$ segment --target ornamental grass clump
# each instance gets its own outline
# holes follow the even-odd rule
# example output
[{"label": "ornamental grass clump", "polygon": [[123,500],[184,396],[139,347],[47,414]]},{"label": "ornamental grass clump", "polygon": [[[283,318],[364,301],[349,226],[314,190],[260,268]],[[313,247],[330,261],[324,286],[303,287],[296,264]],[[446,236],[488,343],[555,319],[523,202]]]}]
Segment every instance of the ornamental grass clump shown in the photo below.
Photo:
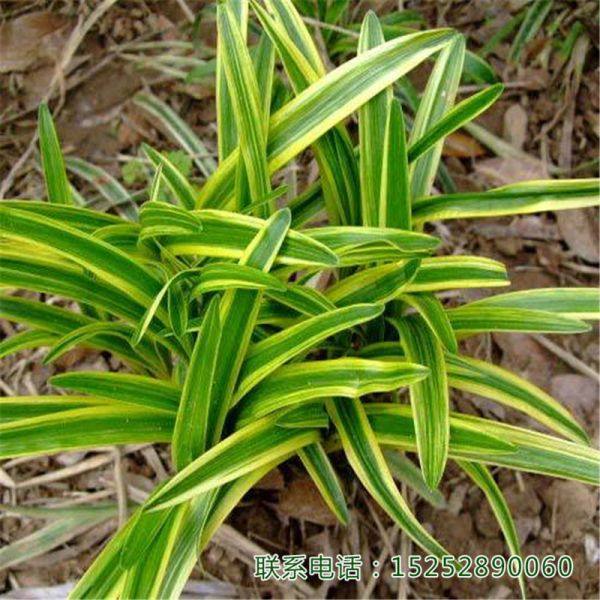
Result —
[{"label": "ornamental grass clump", "polygon": [[[62,307],[5,292],[0,301],[0,317],[26,326],[0,344],[2,355],[33,347],[48,347],[47,364],[78,345],[111,353],[129,368],[128,372],[76,371],[55,374],[49,383],[69,394],[1,398],[0,457],[15,457],[118,444],[171,443],[172,476],[156,488],[106,546],[72,592],[72,598],[140,598],[177,596],[212,535],[247,491],[277,464],[298,455],[332,512],[343,525],[349,520],[344,491],[335,469],[343,453],[361,483],[382,508],[425,552],[438,556],[449,554],[418,521],[395,485],[383,448],[394,448],[414,455],[427,488],[437,490],[449,460],[454,462],[482,489],[497,518],[511,554],[520,554],[518,536],[506,502],[487,465],[492,465],[598,484],[599,451],[591,448],[584,429],[561,404],[537,387],[502,368],[463,354],[459,342],[475,334],[507,331],[566,334],[589,331],[585,321],[599,317],[599,297],[596,289],[550,288],[497,294],[449,308],[440,298],[441,291],[508,286],[506,267],[493,259],[467,255],[436,256],[439,239],[424,232],[427,222],[572,209],[598,204],[597,180],[531,181],[482,192],[432,195],[444,138],[480,114],[500,96],[503,86],[494,84],[456,104],[455,99],[465,59],[465,39],[449,28],[425,31],[385,40],[377,17],[370,12],[361,26],[357,56],[328,72],[292,0],[267,0],[249,3],[263,35],[251,52],[246,41],[247,3],[223,2],[218,5],[217,101],[219,162],[201,161],[207,179],[199,190],[165,154],[143,147],[155,176],[140,207],[128,205],[126,218],[84,207],[70,185],[48,108],[40,108],[40,145],[48,201],[10,200],[0,203],[0,270],[3,287],[55,295],[71,303]],[[470,392],[518,410],[540,423],[548,433],[451,411],[451,389]],[[309,147],[318,162],[320,178],[281,208],[286,189],[273,186],[273,176]],[[407,119],[394,88],[410,70],[429,59],[434,65],[424,92]],[[156,98],[141,95],[137,102],[174,120],[178,117]],[[181,136],[184,149],[200,147],[187,134]],[[358,118],[357,136],[345,123],[352,114]],[[309,224],[325,212],[328,224],[318,227]]]}]

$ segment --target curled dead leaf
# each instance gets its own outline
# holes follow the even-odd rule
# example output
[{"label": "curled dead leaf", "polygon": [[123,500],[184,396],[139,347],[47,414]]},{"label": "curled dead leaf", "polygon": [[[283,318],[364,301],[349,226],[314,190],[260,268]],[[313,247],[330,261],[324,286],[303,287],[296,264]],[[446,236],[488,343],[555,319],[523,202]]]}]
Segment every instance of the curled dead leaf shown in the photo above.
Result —
[{"label": "curled dead leaf", "polygon": [[475,139],[468,135],[461,132],[454,132],[445,139],[443,150],[443,155],[448,157],[469,158],[473,158],[487,154],[485,150]]},{"label": "curled dead leaf", "polygon": [[573,253],[587,261],[593,263],[599,263],[600,246],[598,228],[599,226],[597,212],[593,209],[578,209],[576,210],[567,211],[557,213],[557,217],[558,227],[564,240]]},{"label": "curled dead leaf", "polygon": [[41,61],[54,62],[65,42],[68,34],[68,25],[72,22],[68,17],[55,13],[42,11],[29,13],[0,25],[0,73],[5,73],[13,71],[24,71]]},{"label": "curled dead leaf", "polygon": [[504,115],[504,138],[512,145],[519,149],[523,148],[527,135],[527,131],[528,117],[527,113],[521,105],[517,103],[515,103],[508,108]]}]

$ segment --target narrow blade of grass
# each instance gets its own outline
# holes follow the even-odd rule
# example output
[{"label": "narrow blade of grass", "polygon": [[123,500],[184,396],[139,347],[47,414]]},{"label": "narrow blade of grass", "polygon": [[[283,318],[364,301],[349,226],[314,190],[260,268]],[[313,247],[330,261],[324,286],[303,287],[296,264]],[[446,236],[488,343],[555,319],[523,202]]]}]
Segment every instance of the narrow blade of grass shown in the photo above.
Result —
[{"label": "narrow blade of grass", "polygon": [[379,226],[411,230],[411,193],[404,117],[400,102],[394,99],[389,103],[385,128],[383,157],[381,157],[382,163],[381,183],[379,203]]},{"label": "narrow blade of grass", "polygon": [[410,386],[411,405],[414,419],[419,458],[425,480],[430,489],[436,489],[442,477],[447,459],[450,436],[449,417],[449,395],[445,362],[442,346],[422,317],[415,315],[410,317],[393,320],[393,325],[397,328],[400,335],[400,342],[409,361],[429,367],[430,374],[427,378]]},{"label": "narrow blade of grass", "polygon": [[[379,214],[384,143],[388,113],[388,106],[392,97],[392,89],[388,87],[365,103],[358,111],[359,117],[360,175],[361,205],[361,223],[367,226],[378,226],[380,221]],[[381,26],[374,12],[369,11],[363,21],[358,46],[359,55],[385,42]]]},{"label": "narrow blade of grass", "polygon": [[63,157],[53,119],[47,104],[41,104],[38,113],[38,131],[41,159],[48,200],[52,204],[73,204],[70,185],[67,178]]}]

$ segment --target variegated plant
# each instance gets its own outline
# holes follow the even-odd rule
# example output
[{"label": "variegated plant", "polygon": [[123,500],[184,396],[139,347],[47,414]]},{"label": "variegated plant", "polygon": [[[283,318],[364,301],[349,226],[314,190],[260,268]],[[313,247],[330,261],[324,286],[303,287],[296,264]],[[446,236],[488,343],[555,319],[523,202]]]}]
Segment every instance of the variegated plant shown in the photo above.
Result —
[{"label": "variegated plant", "polygon": [[[426,222],[568,209],[598,204],[597,180],[533,181],[478,193],[431,194],[445,137],[485,110],[502,93],[496,84],[454,105],[465,56],[464,37],[449,29],[416,32],[385,41],[377,16],[371,13],[363,21],[356,57],[329,71],[291,0],[268,0],[249,3],[264,33],[257,47],[247,47],[248,3],[231,0],[218,4],[217,102],[220,163],[200,157],[205,147],[169,108],[153,96],[140,96],[139,105],[171,122],[174,134],[208,178],[198,190],[167,157],[148,147],[144,149],[155,175],[139,214],[121,185],[112,179],[100,192],[127,207],[131,220],[78,205],[82,198],[70,188],[49,110],[40,109],[40,146],[49,202],[11,200],[0,203],[0,272],[3,287],[51,294],[69,300],[67,308],[8,293],[1,297],[0,317],[27,326],[0,344],[1,354],[48,345],[47,363],[79,345],[113,353],[131,372],[68,372],[53,376],[50,384],[74,394],[0,399],[0,457],[15,457],[114,444],[171,443],[174,475],[151,494],[107,545],[72,593],[72,598],[140,598],[177,596],[211,536],[246,492],[274,466],[297,454],[334,514],[345,524],[349,513],[334,466],[344,452],[358,479],[386,512],[423,550],[439,556],[448,552],[420,525],[394,483],[383,447],[414,453],[429,490],[438,487],[448,460],[455,461],[486,495],[499,521],[511,554],[519,553],[518,537],[507,506],[487,464],[598,484],[599,455],[569,412],[542,390],[503,369],[460,353],[459,341],[479,333],[509,331],[567,334],[587,331],[600,312],[597,290],[560,288],[498,294],[448,309],[437,295],[441,291],[509,285],[503,264],[481,256],[435,256],[438,239],[422,232]],[[451,388],[483,396],[526,413],[555,434],[548,434],[451,411]],[[272,176],[309,147],[318,162],[320,178],[280,209],[283,188],[272,189]],[[408,130],[394,87],[410,70],[426,60],[436,61]],[[93,181],[96,175],[85,162],[69,160],[66,167]],[[357,147],[344,121],[358,115]],[[307,225],[325,210],[329,224],[321,228]],[[403,402],[397,391],[406,386],[411,402]]]}]

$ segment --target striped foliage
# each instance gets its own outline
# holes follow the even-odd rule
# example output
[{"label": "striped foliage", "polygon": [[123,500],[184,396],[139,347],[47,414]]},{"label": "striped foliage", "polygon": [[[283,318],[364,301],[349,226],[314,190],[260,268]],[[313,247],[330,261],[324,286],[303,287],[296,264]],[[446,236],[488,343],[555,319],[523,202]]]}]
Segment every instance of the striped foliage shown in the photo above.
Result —
[{"label": "striped foliage", "polygon": [[[120,183],[85,162],[63,158],[49,110],[40,108],[40,151],[48,201],[6,200],[0,203],[0,317],[19,325],[15,334],[0,342],[0,357],[29,348],[46,348],[46,363],[79,346],[109,353],[128,367],[118,372],[67,371],[53,376],[49,383],[66,394],[0,398],[0,458],[27,456],[117,444],[170,443],[174,476],[155,489],[105,547],[72,592],[70,597],[177,597],[210,538],[247,491],[274,466],[297,455],[333,513],[343,525],[350,519],[343,478],[338,473],[341,449],[361,484],[381,507],[425,551],[441,556],[447,552],[417,520],[393,479],[406,481],[435,506],[444,503],[438,488],[449,461],[455,461],[488,499],[512,554],[519,553],[515,525],[487,464],[597,484],[600,461],[583,428],[556,399],[514,373],[463,353],[461,339],[481,333],[510,331],[561,334],[584,332],[600,314],[598,291],[568,287],[491,293],[511,283],[503,264],[484,256],[434,255],[441,240],[422,231],[426,222],[568,209],[599,204],[597,180],[531,181],[483,192],[430,195],[435,177],[444,173],[440,154],[444,138],[476,117],[498,98],[503,88],[496,83],[455,104],[460,77],[490,82],[490,74],[477,76],[461,35],[451,30],[403,31],[369,13],[358,27],[357,55],[330,69],[298,8],[311,14],[312,2],[222,0],[216,10],[218,34],[216,69],[218,165],[190,128],[166,103],[147,93],[135,99],[191,157],[206,181],[190,180],[166,154],[144,145],[153,176],[150,188],[134,199]],[[86,524],[105,521],[110,510],[61,516],[15,548],[1,549],[0,560],[5,566],[71,539]],[[451,398],[458,389],[517,409],[551,432],[544,433],[452,411]],[[317,160],[318,178],[281,208],[282,188],[272,189],[272,177],[309,147]],[[65,166],[104,195],[113,214],[74,204]],[[434,61],[430,78],[421,96],[407,92],[405,74],[425,61]],[[543,18],[545,2],[534,2],[519,38],[526,41]],[[338,58],[354,48],[324,30],[321,40]],[[466,303],[460,290],[489,287],[490,296]],[[350,3],[329,3],[326,18],[336,24]],[[248,47],[247,30],[256,23],[263,30],[257,47]],[[356,114],[359,130],[354,141],[345,120]],[[411,405],[395,401],[404,386]],[[59,304],[44,304],[45,293],[60,298]],[[443,298],[451,291],[452,308]]]}]

